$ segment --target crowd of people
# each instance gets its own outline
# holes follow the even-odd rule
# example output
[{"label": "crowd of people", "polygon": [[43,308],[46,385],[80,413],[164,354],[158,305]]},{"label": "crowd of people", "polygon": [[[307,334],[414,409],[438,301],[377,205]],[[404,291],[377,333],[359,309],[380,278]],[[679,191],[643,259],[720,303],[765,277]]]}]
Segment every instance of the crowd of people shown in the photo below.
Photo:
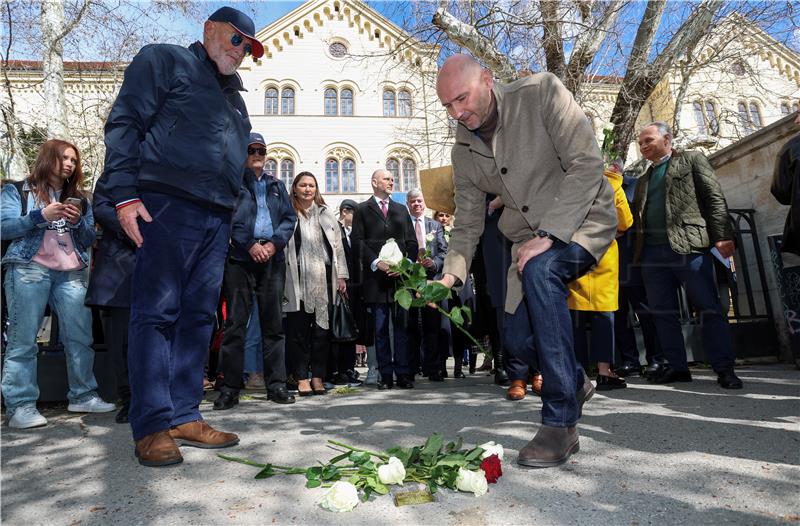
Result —
[{"label": "crowd of people", "polygon": [[[501,86],[474,59],[460,54],[448,59],[440,70],[436,92],[450,115],[460,123],[453,152],[456,215],[434,210],[430,218],[420,189],[408,191],[405,204],[393,200],[393,173],[379,168],[371,176],[372,196],[359,203],[346,198],[337,208],[328,206],[313,172],[295,175],[289,188],[265,171],[267,140],[251,130],[236,70],[245,54],[263,54],[249,16],[224,6],[206,20],[203,40],[188,47],[148,45],[132,60],[106,125],[106,163],[91,200],[84,194],[79,149],[67,141],[49,140],[42,145],[29,179],[2,187],[2,236],[11,242],[3,258],[9,322],[1,389],[10,426],[24,429],[47,424],[37,409],[36,335],[48,302],[60,319],[69,380],[69,412],[108,412],[116,406],[99,398],[94,374],[90,306],[101,309],[106,340],[113,355],[120,401],[117,422],[130,422],[138,461],[147,467],[181,463],[180,445],[219,449],[237,444],[239,437],[209,427],[198,411],[205,383],[216,380],[215,410],[233,410],[246,386],[264,389],[272,403],[291,404],[299,397],[323,395],[334,385],[413,389],[420,376],[436,383],[477,371],[475,347],[436,310],[428,307],[403,309],[393,300],[398,273],[378,255],[391,238],[406,258],[423,266],[429,279],[457,289],[443,306],[469,305],[475,313],[467,330],[487,342],[494,362],[485,364],[510,400],[522,400],[531,390],[542,398],[542,426],[517,459],[522,466],[547,467],[561,464],[578,449],[577,420],[593,391],[626,388],[625,377],[641,374],[654,383],[691,382],[678,313],[678,287],[683,284],[702,328],[705,351],[722,388],[739,388],[727,322],[719,300],[713,268],[715,258],[727,261],[735,251],[721,187],[702,153],[673,150],[670,127],[660,121],[643,126],[637,141],[648,168],[635,177],[604,163],[584,113],[556,77],[541,73]],[[356,339],[334,341],[330,314],[341,301],[349,305],[359,330]],[[644,334],[646,363],[641,364],[629,312],[634,312]],[[596,362],[595,384],[585,373]],[[103,232],[91,258],[97,227]],[[358,364],[368,366],[362,380]]]}]

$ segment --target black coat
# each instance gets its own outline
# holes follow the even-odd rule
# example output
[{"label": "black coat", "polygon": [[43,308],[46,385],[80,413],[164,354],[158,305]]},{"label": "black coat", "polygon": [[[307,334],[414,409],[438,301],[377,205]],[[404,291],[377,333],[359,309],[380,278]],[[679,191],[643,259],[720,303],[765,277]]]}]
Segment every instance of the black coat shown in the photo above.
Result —
[{"label": "black coat", "polygon": [[361,298],[366,303],[390,303],[394,301],[395,281],[380,270],[372,271],[371,264],[378,256],[382,247],[388,239],[393,238],[405,257],[416,261],[418,246],[412,222],[408,211],[405,206],[389,200],[387,217],[384,217],[373,196],[356,206],[354,213],[351,237],[351,242],[354,252],[361,289]]},{"label": "black coat", "polygon": [[782,148],[778,156],[771,188],[771,193],[781,204],[790,205],[785,224],[781,251],[800,255],[800,135],[788,141]]},{"label": "black coat", "polygon": [[102,236],[94,255],[94,264],[89,281],[85,301],[86,306],[129,308],[131,299],[131,280],[135,262],[135,246],[122,229],[116,214],[115,206],[107,187],[109,173],[104,173],[97,181],[94,194],[93,211],[96,223],[102,227]]}]

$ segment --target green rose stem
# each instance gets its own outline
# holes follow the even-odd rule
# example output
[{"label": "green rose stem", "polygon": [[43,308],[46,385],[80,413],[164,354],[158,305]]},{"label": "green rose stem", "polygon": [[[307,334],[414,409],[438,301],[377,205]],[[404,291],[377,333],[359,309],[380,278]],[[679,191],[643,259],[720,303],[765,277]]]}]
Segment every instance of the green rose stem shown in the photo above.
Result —
[{"label": "green rose stem", "polygon": [[328,443],[353,451],[366,453],[381,459],[385,460],[389,460],[389,455],[368,450],[354,447],[334,440],[328,440]]},{"label": "green rose stem", "polygon": [[[481,343],[476,340],[468,331],[463,328],[463,322],[459,323],[453,319],[450,313],[443,309],[438,304],[433,303],[438,311],[452,322],[454,323],[456,327],[476,345],[481,353],[489,357],[491,357],[490,353],[485,349]],[[403,281],[412,279],[411,273],[403,269],[398,265],[394,265],[391,271],[395,271],[401,274],[404,279]],[[423,291],[411,286],[407,286],[404,282],[400,285],[416,294],[421,294]]]},{"label": "green rose stem", "polygon": [[[218,454],[218,457],[230,461],[261,468],[266,468],[269,464],[264,464],[253,461],[246,459],[220,454]],[[306,470],[304,469],[288,466],[283,466],[272,464],[272,468],[284,470],[288,473],[295,474],[300,474],[305,473]]]}]

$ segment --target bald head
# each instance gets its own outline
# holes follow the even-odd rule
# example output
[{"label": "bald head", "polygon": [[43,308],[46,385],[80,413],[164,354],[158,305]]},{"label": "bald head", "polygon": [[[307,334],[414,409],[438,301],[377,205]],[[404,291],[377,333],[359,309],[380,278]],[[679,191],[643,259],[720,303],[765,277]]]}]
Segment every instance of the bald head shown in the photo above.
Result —
[{"label": "bald head", "polygon": [[394,177],[391,173],[384,169],[379,169],[372,173],[371,183],[373,190],[373,194],[380,199],[387,199],[393,190],[394,181]]},{"label": "bald head", "polygon": [[461,54],[449,57],[444,63],[437,78],[437,94],[441,102],[451,116],[471,130],[476,130],[485,122],[491,109],[493,81],[491,73],[482,67],[474,58]]}]

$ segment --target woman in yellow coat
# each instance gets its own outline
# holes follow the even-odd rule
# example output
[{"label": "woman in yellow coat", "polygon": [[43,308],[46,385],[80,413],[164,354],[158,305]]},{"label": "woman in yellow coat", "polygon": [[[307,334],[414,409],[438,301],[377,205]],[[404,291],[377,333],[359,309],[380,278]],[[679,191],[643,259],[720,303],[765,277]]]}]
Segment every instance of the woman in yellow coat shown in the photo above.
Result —
[{"label": "woman in yellow coat", "polygon": [[[586,333],[584,328],[586,321],[591,320],[592,333],[591,342],[591,353],[598,366],[597,390],[608,390],[626,387],[625,380],[616,375],[612,368],[615,345],[614,340],[614,313],[618,308],[619,268],[618,248],[615,240],[596,267],[590,272],[569,284],[568,305],[573,314],[575,350],[579,360],[586,355]],[[622,174],[608,169],[605,174],[614,191],[618,222],[617,238],[633,225],[633,218],[622,186],[623,180]]]}]

